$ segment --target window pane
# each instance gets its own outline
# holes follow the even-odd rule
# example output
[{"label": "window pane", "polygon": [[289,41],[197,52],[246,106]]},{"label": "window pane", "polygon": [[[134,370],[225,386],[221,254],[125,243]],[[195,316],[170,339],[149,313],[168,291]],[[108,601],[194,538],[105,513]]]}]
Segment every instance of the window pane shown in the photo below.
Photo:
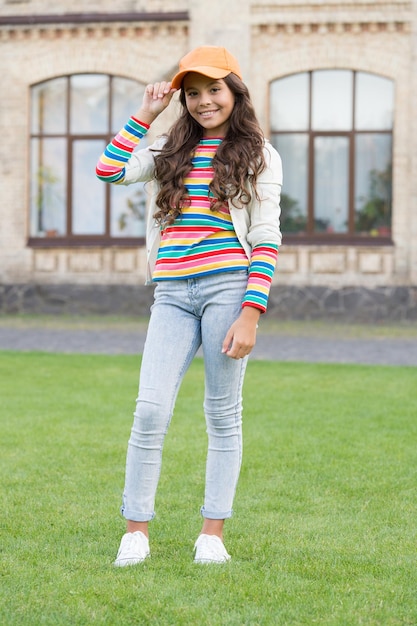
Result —
[{"label": "window pane", "polygon": [[393,81],[392,80],[370,74],[358,72],[356,79],[356,95],[355,118],[355,127],[359,130],[392,130],[394,90]]},{"label": "window pane", "polygon": [[[110,186],[111,200],[111,236],[116,237],[143,237],[146,233],[146,211],[147,195],[144,183],[137,183],[129,186],[115,185]],[[141,149],[147,146],[147,139],[145,135],[140,144]]]},{"label": "window pane", "polygon": [[314,182],[315,187],[314,200],[314,223],[316,232],[339,233],[348,232],[348,214],[349,182],[348,161],[349,141],[347,137],[316,137],[314,143],[314,157],[315,161]]},{"label": "window pane", "polygon": [[392,139],[390,134],[379,135],[375,134],[360,134],[356,139],[355,179],[355,231],[375,235],[390,235],[391,226],[392,180],[391,145]]},{"label": "window pane", "polygon": [[88,234],[101,235],[105,234],[105,186],[94,174],[98,156],[104,149],[105,145],[102,140],[81,140],[73,142],[72,183],[72,228],[73,234],[83,235]]},{"label": "window pane", "polygon": [[288,135],[278,135],[273,138],[273,143],[280,154],[284,167],[284,183],[281,198],[281,223],[283,233],[301,233],[305,232],[307,224],[307,205],[308,171],[308,136],[304,134],[290,134]]},{"label": "window pane", "polygon": [[145,236],[146,229],[145,224],[147,195],[143,184],[139,183],[138,184],[127,186],[112,186],[111,191],[111,204],[112,208],[111,219],[111,236],[116,237],[141,237]]},{"label": "window pane", "polygon": [[321,70],[313,72],[312,77],[312,126],[313,130],[351,130],[352,126],[353,84],[353,72],[345,70]]},{"label": "window pane", "polygon": [[30,236],[54,236],[66,234],[66,202],[67,198],[66,181],[66,141],[62,139],[31,139],[31,180],[30,201],[31,221]]},{"label": "window pane", "polygon": [[144,92],[145,86],[133,80],[115,77],[112,81],[112,121],[111,125],[112,133],[116,134],[128,120],[130,116],[138,110],[142,101]]},{"label": "window pane", "polygon": [[290,130],[296,130],[300,131],[307,130],[309,126],[309,73],[300,73],[271,82],[270,91],[270,101],[271,111],[270,115],[271,125],[271,130],[275,131]]},{"label": "window pane", "polygon": [[32,133],[37,134],[66,134],[67,104],[67,86],[68,82],[66,78],[59,78],[32,87],[31,116],[31,122]]},{"label": "window pane", "polygon": [[70,129],[72,134],[87,134],[108,133],[109,123],[108,124],[109,77],[105,75],[84,74],[72,76],[70,82],[71,109],[70,122]]}]

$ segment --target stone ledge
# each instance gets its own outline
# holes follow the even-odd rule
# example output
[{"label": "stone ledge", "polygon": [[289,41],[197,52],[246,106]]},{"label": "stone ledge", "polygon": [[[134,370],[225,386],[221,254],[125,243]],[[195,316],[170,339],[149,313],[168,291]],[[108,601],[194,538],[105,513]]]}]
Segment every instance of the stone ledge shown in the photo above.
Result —
[{"label": "stone ledge", "polygon": [[153,298],[153,287],[121,285],[32,285],[6,285],[0,286],[0,314],[37,314],[60,315],[130,315],[137,316],[148,315]]},{"label": "stone ledge", "polygon": [[344,322],[357,322],[364,323],[417,321],[417,287],[402,286],[369,288],[363,287],[346,287],[337,289],[324,286],[296,287],[281,287],[271,289],[268,311],[268,315],[290,320],[328,320]]},{"label": "stone ledge", "polygon": [[[338,289],[316,286],[297,287],[289,286],[272,286],[267,316],[288,320],[328,320],[344,322],[359,322],[364,323],[417,321],[417,286],[380,287],[372,289],[361,287],[349,287]],[[114,315],[147,316],[153,300],[153,287],[122,285],[32,285],[0,285],[0,314],[97,315]]]}]

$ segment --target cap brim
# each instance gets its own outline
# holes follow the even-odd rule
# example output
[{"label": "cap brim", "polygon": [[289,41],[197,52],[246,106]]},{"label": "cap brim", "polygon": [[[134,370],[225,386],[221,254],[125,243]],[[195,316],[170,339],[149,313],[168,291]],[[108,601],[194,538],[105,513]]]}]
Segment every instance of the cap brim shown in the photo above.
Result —
[{"label": "cap brim", "polygon": [[179,72],[172,78],[171,83],[172,88],[179,89],[186,74],[193,72],[215,79],[225,78],[232,71],[210,67],[202,66],[198,66],[200,67],[195,67]]}]

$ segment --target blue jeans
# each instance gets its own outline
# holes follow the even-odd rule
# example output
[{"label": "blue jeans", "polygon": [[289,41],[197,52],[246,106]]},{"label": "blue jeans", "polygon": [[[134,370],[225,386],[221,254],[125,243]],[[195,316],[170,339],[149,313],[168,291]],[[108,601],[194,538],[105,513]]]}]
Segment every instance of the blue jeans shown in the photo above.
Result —
[{"label": "blue jeans", "polygon": [[156,288],[142,360],[136,409],[127,452],[125,486],[121,511],[126,520],[144,522],[153,519],[155,498],[161,467],[163,442],[169,426],[180,384],[198,349],[202,346],[205,370],[205,388],[204,409],[208,439],[204,504],[200,512],[208,519],[225,519],[232,516],[232,506],[240,470],[242,454],[242,388],[247,359],[235,360],[221,353],[221,349],[226,332],[239,315],[247,284],[247,272],[238,271],[191,279],[158,282]]}]

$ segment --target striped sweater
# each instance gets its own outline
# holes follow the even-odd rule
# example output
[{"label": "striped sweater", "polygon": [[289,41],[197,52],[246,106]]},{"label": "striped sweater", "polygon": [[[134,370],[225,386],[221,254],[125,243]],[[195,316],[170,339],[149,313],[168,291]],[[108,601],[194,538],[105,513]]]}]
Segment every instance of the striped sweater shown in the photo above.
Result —
[{"label": "striped sweater", "polygon": [[[250,262],[235,233],[231,216],[227,204],[215,211],[210,210],[213,197],[208,187],[213,177],[212,160],[223,138],[203,138],[196,148],[192,160],[193,167],[184,181],[188,193],[189,201],[173,224],[163,229],[161,236],[161,242],[153,275],[153,281],[183,279],[224,272],[244,270],[248,272],[248,284],[242,305],[258,308],[262,313],[266,310],[270,287],[278,253],[277,245],[265,243],[253,248]],[[133,117],[107,147],[97,166],[97,176],[107,182],[122,183],[124,179],[124,165],[149,127]]]}]

